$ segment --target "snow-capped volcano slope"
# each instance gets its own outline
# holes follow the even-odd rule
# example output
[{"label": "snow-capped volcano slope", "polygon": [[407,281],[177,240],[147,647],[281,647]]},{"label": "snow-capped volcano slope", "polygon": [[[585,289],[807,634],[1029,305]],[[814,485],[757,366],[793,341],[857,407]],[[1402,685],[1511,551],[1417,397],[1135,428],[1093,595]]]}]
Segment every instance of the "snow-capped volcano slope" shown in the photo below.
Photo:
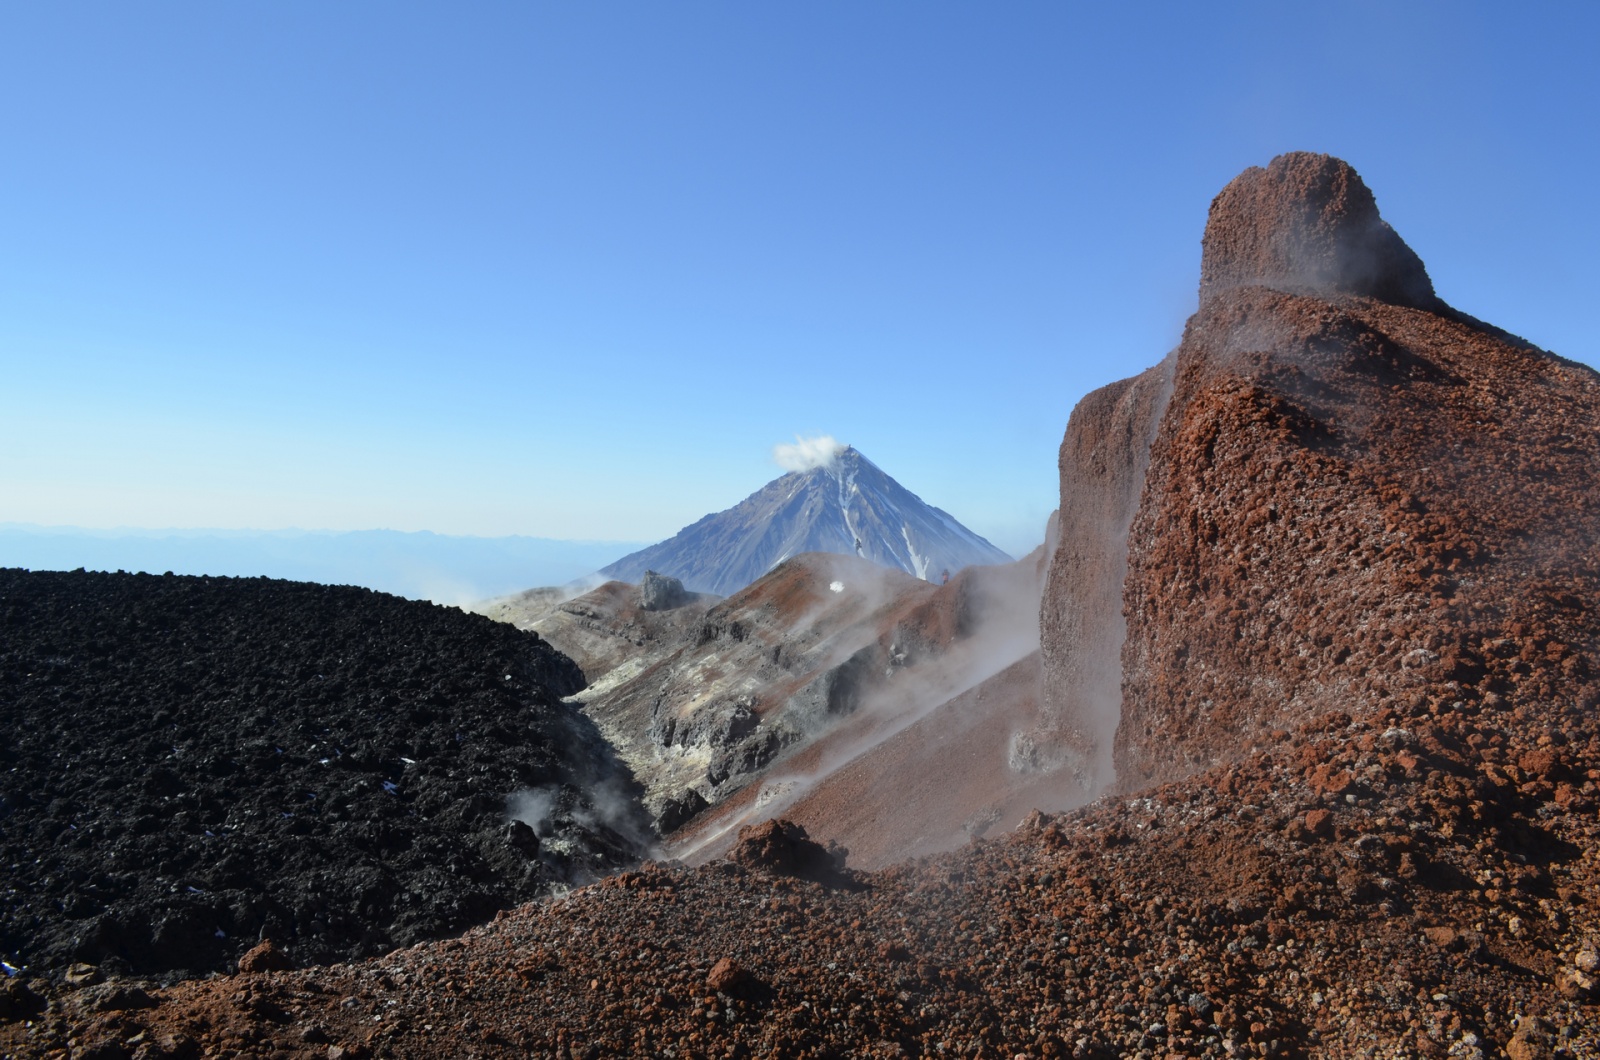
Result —
[{"label": "snow-capped volcano slope", "polygon": [[853,554],[933,582],[966,566],[1009,562],[1012,558],[938,508],[927,505],[852,447],[841,447],[822,465],[783,475],[730,509],[703,518],[670,539],[630,555],[599,572],[620,580],[637,581],[647,569],[677,577],[691,590],[728,595],[753,582],[786,558],[805,552]]}]

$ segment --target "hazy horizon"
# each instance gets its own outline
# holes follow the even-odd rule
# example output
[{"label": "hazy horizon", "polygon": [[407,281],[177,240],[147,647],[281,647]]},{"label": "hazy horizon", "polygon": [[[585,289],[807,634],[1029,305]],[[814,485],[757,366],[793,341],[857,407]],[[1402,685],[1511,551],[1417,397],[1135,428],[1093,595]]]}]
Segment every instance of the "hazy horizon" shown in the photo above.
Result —
[{"label": "hazy horizon", "polygon": [[609,563],[640,548],[645,543],[620,541],[570,541],[519,536],[492,537],[436,534],[428,531],[189,528],[96,528],[0,523],[0,567],[63,571],[77,569],[233,577],[267,577],[332,584],[353,584],[406,597],[459,606],[538,587],[567,585],[591,575]]}]

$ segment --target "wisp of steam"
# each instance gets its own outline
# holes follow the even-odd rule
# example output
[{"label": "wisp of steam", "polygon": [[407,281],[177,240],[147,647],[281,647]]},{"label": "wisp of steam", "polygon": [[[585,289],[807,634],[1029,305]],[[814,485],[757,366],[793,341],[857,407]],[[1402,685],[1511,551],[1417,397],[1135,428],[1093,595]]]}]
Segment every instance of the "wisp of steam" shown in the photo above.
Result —
[{"label": "wisp of steam", "polygon": [[797,435],[794,443],[780,443],[773,447],[773,460],[787,471],[804,472],[815,468],[832,466],[845,447],[829,434],[810,438],[803,438]]}]

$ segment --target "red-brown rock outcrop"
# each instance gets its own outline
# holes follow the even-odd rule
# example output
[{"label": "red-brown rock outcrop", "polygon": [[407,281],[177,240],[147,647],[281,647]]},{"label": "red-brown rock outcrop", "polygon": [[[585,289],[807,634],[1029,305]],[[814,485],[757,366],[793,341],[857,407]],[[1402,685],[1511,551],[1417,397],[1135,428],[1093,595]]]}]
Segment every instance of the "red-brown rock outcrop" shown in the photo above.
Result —
[{"label": "red-brown rock outcrop", "polygon": [[[1595,629],[1586,609],[1600,587],[1594,544],[1600,530],[1600,379],[1593,371],[1552,356],[1423,298],[1421,264],[1380,220],[1354,170],[1327,157],[1294,155],[1239,177],[1214,202],[1206,236],[1201,304],[1177,352],[1174,391],[1152,445],[1140,506],[1129,533],[1122,713],[1116,756],[1119,785],[1129,790],[1233,758],[1312,718],[1341,712],[1360,717],[1429,697],[1468,710],[1529,707],[1555,716],[1593,706]],[[1555,660],[1556,670],[1530,680],[1532,657]]]},{"label": "red-brown rock outcrop", "polygon": [[1251,167],[1227,185],[1211,205],[1204,243],[1201,273],[1201,300],[1225,297],[1233,287],[1260,286],[1322,298],[1356,296],[1426,310],[1443,309],[1421,260],[1380,216],[1373,195],[1349,164],[1326,155],[1297,152],[1277,156],[1267,168]]}]

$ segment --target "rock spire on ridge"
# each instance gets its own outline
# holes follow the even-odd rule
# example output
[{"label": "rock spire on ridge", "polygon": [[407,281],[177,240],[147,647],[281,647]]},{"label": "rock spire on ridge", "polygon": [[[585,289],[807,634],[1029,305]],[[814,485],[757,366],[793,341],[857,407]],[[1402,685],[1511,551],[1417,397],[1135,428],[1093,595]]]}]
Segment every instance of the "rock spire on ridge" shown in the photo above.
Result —
[{"label": "rock spire on ridge", "polygon": [[1201,301],[1240,285],[1258,285],[1324,297],[1363,296],[1414,308],[1437,309],[1440,305],[1421,259],[1380,216],[1373,196],[1351,165],[1326,154],[1292,152],[1275,157],[1266,168],[1250,167],[1229,183],[1212,202],[1203,242]]}]

